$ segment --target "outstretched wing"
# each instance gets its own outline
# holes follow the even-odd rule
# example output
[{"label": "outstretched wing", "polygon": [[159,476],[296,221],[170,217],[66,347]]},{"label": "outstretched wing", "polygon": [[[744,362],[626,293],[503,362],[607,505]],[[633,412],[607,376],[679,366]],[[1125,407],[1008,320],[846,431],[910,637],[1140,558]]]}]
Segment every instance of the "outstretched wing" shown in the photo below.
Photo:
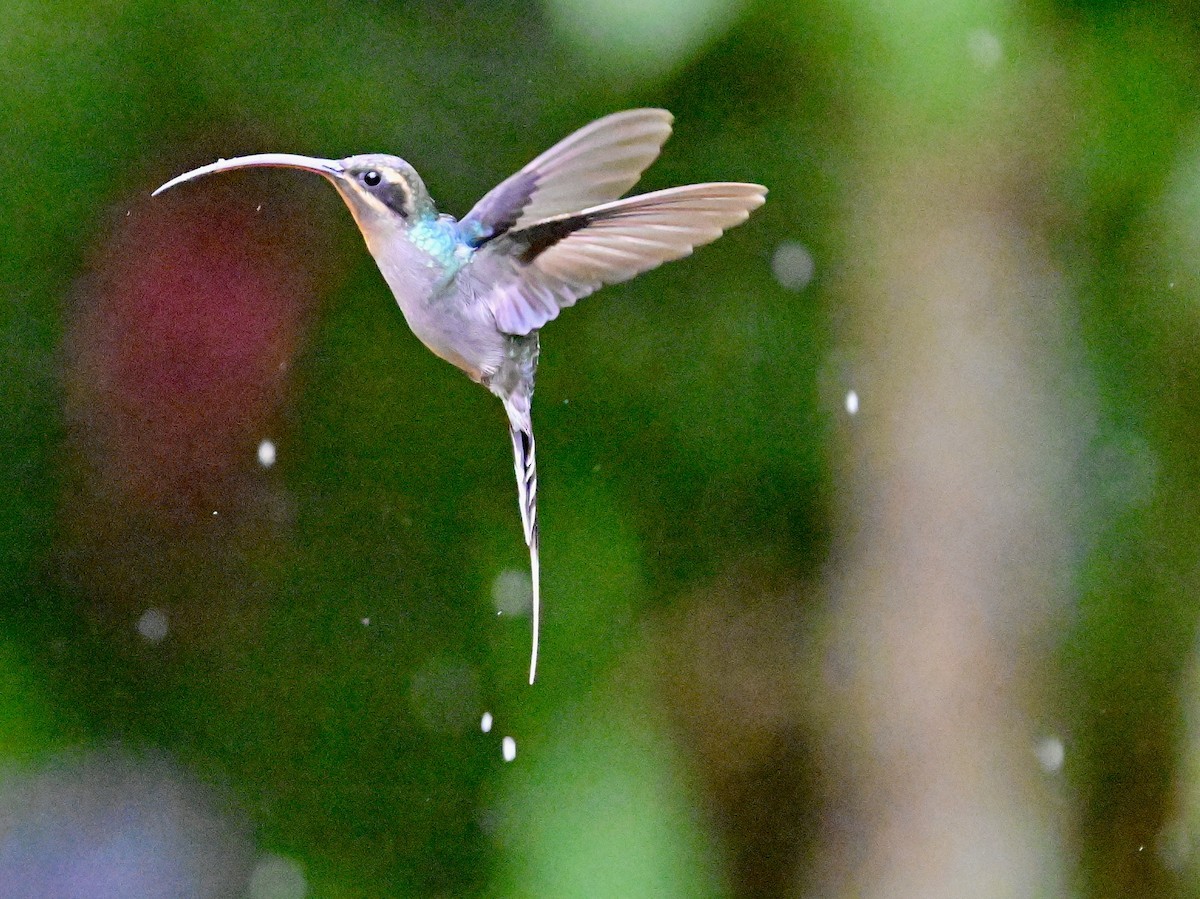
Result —
[{"label": "outstretched wing", "polygon": [[671,130],[673,118],[667,110],[648,108],[615,113],[595,121],[562,140],[485,195],[460,222],[464,235],[479,245],[509,230],[616,199],[629,190],[658,155]]},{"label": "outstretched wing", "polygon": [[684,186],[649,193],[561,215],[512,230],[481,248],[472,264],[478,298],[489,306],[501,331],[517,335],[527,334],[556,317],[559,311],[607,284],[622,282],[663,263],[690,254],[694,248],[713,241],[727,229],[745,220],[765,200],[766,188],[752,183],[710,183]]}]

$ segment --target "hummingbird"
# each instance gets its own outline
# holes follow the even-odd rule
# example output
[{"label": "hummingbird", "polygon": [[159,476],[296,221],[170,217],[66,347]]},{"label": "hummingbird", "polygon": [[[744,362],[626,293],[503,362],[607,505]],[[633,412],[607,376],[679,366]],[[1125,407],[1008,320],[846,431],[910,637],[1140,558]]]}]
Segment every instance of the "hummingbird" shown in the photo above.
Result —
[{"label": "hummingbird", "polygon": [[658,155],[671,130],[674,117],[665,109],[645,108],[613,113],[572,133],[484,195],[461,220],[439,213],[421,177],[409,163],[393,155],[363,154],[337,160],[282,153],[265,153],[220,160],[174,177],[153,192],[154,196],[179,184],[214,173],[250,167],[287,167],[315,173],[329,179],[345,202],[412,332],[434,353],[457,367],[500,398],[508,417],[524,537],[531,557],[532,637],[529,683],[536,679],[540,621],[540,576],[536,462],[531,410],[539,348],[539,330],[566,308],[607,284],[622,282],[715,240],[765,202],[766,188],[754,183],[719,182],[678,186],[621,199]]}]

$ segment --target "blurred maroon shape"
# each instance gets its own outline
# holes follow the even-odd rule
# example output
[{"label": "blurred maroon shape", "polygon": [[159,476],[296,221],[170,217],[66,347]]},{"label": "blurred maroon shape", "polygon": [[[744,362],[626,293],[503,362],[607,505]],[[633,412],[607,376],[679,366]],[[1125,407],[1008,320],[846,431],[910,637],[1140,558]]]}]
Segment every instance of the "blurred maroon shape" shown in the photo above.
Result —
[{"label": "blurred maroon shape", "polygon": [[304,209],[289,201],[266,213],[243,183],[233,187],[216,181],[151,200],[147,197],[118,218],[116,227],[97,249],[94,273],[84,284],[67,325],[67,382],[72,424],[93,483],[88,493],[131,503],[136,510],[186,521],[240,503],[255,471],[257,443],[272,433],[284,395],[289,365],[298,348],[304,322],[313,305],[321,253],[316,253]]}]

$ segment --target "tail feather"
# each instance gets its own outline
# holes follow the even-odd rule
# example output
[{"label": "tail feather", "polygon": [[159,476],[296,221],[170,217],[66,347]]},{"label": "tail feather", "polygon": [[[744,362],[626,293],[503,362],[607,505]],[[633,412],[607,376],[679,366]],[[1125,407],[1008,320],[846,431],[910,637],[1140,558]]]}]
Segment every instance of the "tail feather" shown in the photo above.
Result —
[{"label": "tail feather", "polygon": [[535,680],[539,645],[540,603],[539,535],[537,517],[537,480],[534,438],[527,410],[522,414],[507,404],[510,420],[510,431],[514,453],[514,464],[518,487],[520,509],[526,542],[530,551],[532,591],[532,645],[529,682],[533,684]]},{"label": "tail feather", "polygon": [[506,341],[504,362],[495,373],[484,381],[490,390],[502,400],[509,420],[522,523],[531,561],[532,603],[532,645],[529,683],[535,682],[539,643],[540,597],[539,535],[537,517],[537,481],[534,438],[531,420],[531,408],[539,346],[536,332],[526,336],[510,336]]}]

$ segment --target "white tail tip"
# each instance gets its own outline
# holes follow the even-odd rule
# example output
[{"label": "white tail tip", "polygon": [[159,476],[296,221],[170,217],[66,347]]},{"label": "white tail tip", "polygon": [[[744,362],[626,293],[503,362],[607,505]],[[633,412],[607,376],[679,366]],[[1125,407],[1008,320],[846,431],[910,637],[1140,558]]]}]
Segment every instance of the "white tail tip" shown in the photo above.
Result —
[{"label": "white tail tip", "polygon": [[532,643],[529,682],[532,686],[535,681],[538,656],[540,621],[540,583],[539,560],[535,541],[534,545],[535,549],[531,554],[532,608],[531,612],[532,620]]}]

